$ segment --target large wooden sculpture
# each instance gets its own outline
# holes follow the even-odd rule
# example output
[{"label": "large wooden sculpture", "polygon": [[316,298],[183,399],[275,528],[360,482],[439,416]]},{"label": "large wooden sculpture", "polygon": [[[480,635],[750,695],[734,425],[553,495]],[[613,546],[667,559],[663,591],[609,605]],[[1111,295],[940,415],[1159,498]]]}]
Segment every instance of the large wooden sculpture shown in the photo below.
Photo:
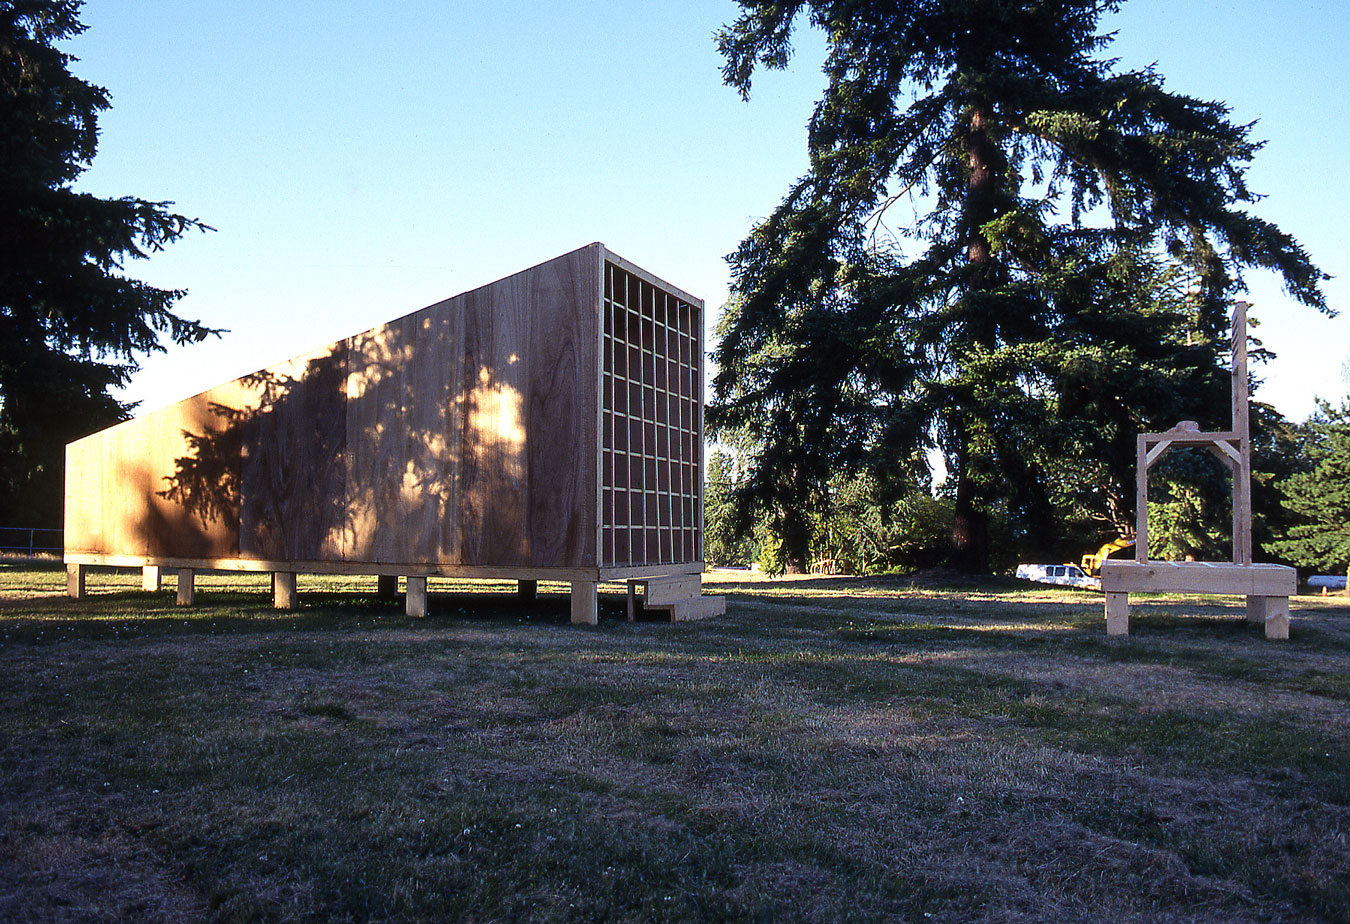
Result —
[{"label": "large wooden sculpture", "polygon": [[272,571],[276,606],[294,605],[296,572],[380,574],[382,589],[406,575],[408,612],[425,613],[427,576],[516,579],[527,594],[541,578],[571,582],[573,621],[594,622],[598,580],[624,580],[639,585],[648,603],[682,620],[721,611],[721,598],[702,598],[702,302],[615,255],[597,243],[70,444],[67,451],[66,554],[70,595],[82,595],[86,565],[142,566],[149,586],[158,586],[159,568],[177,568],[180,602],[191,603],[195,569]]},{"label": "large wooden sculpture", "polygon": [[[1202,432],[1194,421],[1182,421],[1166,432],[1140,434],[1137,439],[1136,561],[1107,560],[1102,566],[1101,579],[1106,601],[1107,635],[1127,635],[1129,623],[1129,593],[1160,592],[1245,595],[1248,620],[1264,624],[1267,638],[1289,638],[1289,596],[1296,592],[1296,572],[1291,567],[1252,563],[1251,522],[1251,455],[1248,398],[1246,302],[1235,302],[1232,332],[1231,428],[1226,431]],[[1217,456],[1232,472],[1232,563],[1151,561],[1148,557],[1148,471],[1169,449],[1182,447],[1202,447]]]}]

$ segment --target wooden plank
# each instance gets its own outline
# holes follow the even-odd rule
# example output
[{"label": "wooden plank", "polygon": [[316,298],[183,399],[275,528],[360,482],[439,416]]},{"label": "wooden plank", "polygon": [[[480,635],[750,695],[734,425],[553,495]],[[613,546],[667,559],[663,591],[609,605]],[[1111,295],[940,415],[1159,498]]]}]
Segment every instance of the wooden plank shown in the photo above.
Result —
[{"label": "wooden plank", "polygon": [[530,564],[597,565],[599,561],[598,520],[599,371],[600,281],[599,244],[551,262],[531,277],[528,337],[529,374],[525,406],[527,489],[526,525]]},{"label": "wooden plank", "polygon": [[572,624],[596,625],[598,621],[598,584],[594,581],[572,581],[570,587],[570,620]]},{"label": "wooden plank", "polygon": [[147,565],[142,567],[142,590],[150,592],[158,592],[161,588],[162,579],[161,568],[156,565]]},{"label": "wooden plank", "polygon": [[240,472],[240,555],[285,560],[308,559],[342,560],[342,533],[345,520],[347,344],[344,340],[256,373],[251,379],[259,393],[257,412],[252,415],[243,439],[245,447]]},{"label": "wooden plank", "polygon": [[348,561],[400,562],[415,561],[462,561],[459,494],[461,487],[462,434],[455,391],[463,377],[464,344],[462,299],[454,297],[351,338],[348,363],[346,436],[348,463],[344,557]]},{"label": "wooden plank", "polygon": [[78,600],[87,597],[87,567],[80,563],[66,563],[67,594],[70,598]]},{"label": "wooden plank", "polygon": [[297,576],[295,572],[285,571],[277,571],[272,573],[273,603],[273,608],[279,610],[289,610],[297,608],[298,598],[296,582]]},{"label": "wooden plank", "polygon": [[195,602],[195,574],[192,568],[179,568],[177,572],[177,584],[176,605],[181,606],[192,606]]},{"label": "wooden plank", "polygon": [[240,443],[235,421],[249,401],[248,389],[231,382],[70,444],[67,448],[66,547],[73,552],[151,555],[173,553],[200,556],[221,556],[238,554],[238,478]]},{"label": "wooden plank", "polygon": [[1138,435],[1136,442],[1136,562],[1143,563],[1148,560],[1148,484],[1147,443],[1145,435]]},{"label": "wooden plank", "polygon": [[645,582],[644,605],[659,605],[681,601],[698,596],[701,592],[701,580],[698,575],[657,579],[650,579]]},{"label": "wooden plank", "polygon": [[1296,591],[1296,573],[1294,569],[1272,564],[1257,564],[1242,566],[1226,563],[1190,562],[1150,562],[1143,564],[1127,561],[1109,560],[1102,565],[1102,589],[1107,592],[1166,592],[1276,596],[1290,596]]},{"label": "wooden plank", "polygon": [[[318,574],[366,575],[376,572],[396,571],[403,574],[469,579],[500,580],[540,579],[558,581],[620,579],[612,576],[601,577],[602,569],[595,568],[463,565],[449,563],[419,562],[389,564],[312,560],[284,561],[237,558],[203,559],[73,553],[66,556],[66,561],[92,565],[127,567],[140,567],[148,563],[170,568],[189,567],[200,570],[213,570],[231,572],[266,572],[284,570]],[[648,574],[651,568],[633,569]]]},{"label": "wooden plank", "polygon": [[418,618],[425,618],[428,613],[428,603],[427,580],[426,576],[415,576],[411,575],[406,578],[405,587],[405,612],[409,617]]},{"label": "wooden plank", "polygon": [[672,622],[699,620],[725,614],[726,608],[725,596],[717,595],[704,595],[674,604],[670,608]]},{"label": "wooden plank", "polygon": [[1107,592],[1105,596],[1105,612],[1107,636],[1118,637],[1129,636],[1129,614],[1130,610],[1128,594],[1121,592]]}]

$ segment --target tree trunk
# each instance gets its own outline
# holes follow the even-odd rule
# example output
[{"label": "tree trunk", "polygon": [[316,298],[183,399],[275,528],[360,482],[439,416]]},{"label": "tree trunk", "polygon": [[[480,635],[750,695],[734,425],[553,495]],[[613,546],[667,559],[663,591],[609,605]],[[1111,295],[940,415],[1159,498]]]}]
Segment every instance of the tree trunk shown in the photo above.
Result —
[{"label": "tree trunk", "polygon": [[811,532],[810,525],[804,516],[795,515],[790,510],[784,519],[782,539],[783,547],[783,565],[785,574],[803,574],[809,572],[810,544]]},{"label": "tree trunk", "polygon": [[[990,243],[980,228],[996,216],[996,198],[1001,154],[988,135],[989,114],[986,106],[978,104],[971,107],[966,142],[969,171],[965,208],[968,271],[964,287],[964,297],[970,302],[971,296],[995,288],[997,265]],[[986,573],[989,569],[989,519],[984,503],[988,486],[977,483],[970,470],[968,431],[973,427],[983,427],[986,423],[970,408],[959,408],[956,413],[962,418],[957,444],[957,483],[952,540],[952,567],[966,573]],[[972,310],[968,305],[964,335],[965,344],[992,348],[997,340],[994,320],[983,307]]]},{"label": "tree trunk", "polygon": [[962,473],[958,477],[955,504],[952,539],[951,567],[968,574],[987,573],[989,569],[989,516],[974,504],[974,485],[969,477]]}]

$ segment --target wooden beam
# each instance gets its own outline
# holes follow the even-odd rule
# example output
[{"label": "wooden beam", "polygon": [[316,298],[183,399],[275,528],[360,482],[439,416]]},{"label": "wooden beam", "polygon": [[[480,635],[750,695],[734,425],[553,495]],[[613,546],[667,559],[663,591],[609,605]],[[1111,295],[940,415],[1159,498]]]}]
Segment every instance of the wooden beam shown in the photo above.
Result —
[{"label": "wooden beam", "polygon": [[1146,436],[1140,434],[1137,438],[1136,455],[1136,561],[1142,563],[1148,561],[1148,509],[1148,467],[1146,459]]},{"label": "wooden beam", "polygon": [[405,611],[408,616],[416,618],[426,618],[428,610],[427,578],[423,576],[408,576],[406,580],[405,603]]},{"label": "wooden beam", "polygon": [[142,590],[150,592],[157,592],[161,589],[162,583],[161,567],[157,565],[145,565],[142,569]]},{"label": "wooden beam", "polygon": [[80,563],[68,563],[66,567],[67,585],[67,595],[73,599],[84,599],[87,595],[86,580],[87,566]]},{"label": "wooden beam", "polygon": [[1180,562],[1154,561],[1143,563],[1115,560],[1109,560],[1102,565],[1102,585],[1105,592],[1226,594],[1288,597],[1296,592],[1296,571],[1292,568],[1270,564],[1236,565],[1224,562]]},{"label": "wooden beam", "polygon": [[180,606],[192,606],[195,602],[195,574],[192,568],[178,568],[177,573],[177,589],[176,604]]},{"label": "wooden beam", "polygon": [[1153,447],[1147,451],[1144,462],[1145,468],[1149,468],[1173,445],[1173,441],[1169,439],[1164,439],[1157,442]]},{"label": "wooden beam", "polygon": [[528,602],[536,601],[538,594],[538,580],[522,579],[517,582],[517,593],[518,599]]},{"label": "wooden beam", "polygon": [[273,608],[279,610],[296,609],[298,600],[296,581],[297,576],[295,572],[272,572]]},{"label": "wooden beam", "polygon": [[390,574],[381,574],[377,576],[377,583],[376,594],[378,598],[385,599],[392,599],[397,596],[398,576]]},{"label": "wooden beam", "polygon": [[598,584],[594,581],[572,581],[570,587],[571,621],[574,624],[595,625],[598,623]]},{"label": "wooden beam", "polygon": [[1129,636],[1129,601],[1127,593],[1119,592],[1107,592],[1105,596],[1105,610],[1107,635],[1114,637]]}]

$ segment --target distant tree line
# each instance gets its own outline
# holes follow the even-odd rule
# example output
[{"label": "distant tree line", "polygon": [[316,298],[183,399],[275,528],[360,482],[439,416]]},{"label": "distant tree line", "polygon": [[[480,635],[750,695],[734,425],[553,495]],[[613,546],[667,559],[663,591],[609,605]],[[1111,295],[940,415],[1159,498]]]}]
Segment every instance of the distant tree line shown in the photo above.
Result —
[{"label": "distant tree line", "polygon": [[[1253,402],[1253,545],[1257,560],[1293,565],[1307,571],[1345,575],[1350,568],[1350,400],[1348,396],[1338,408],[1324,402],[1307,422],[1292,424],[1267,404]],[[909,572],[947,565],[955,503],[949,486],[881,481],[872,472],[836,471],[802,517],[809,526],[807,568],[851,574]],[[1166,560],[1228,560],[1231,555],[1231,487],[1228,471],[1206,452],[1193,450],[1172,452],[1150,471],[1150,557]],[[749,476],[732,453],[718,449],[709,459],[705,503],[705,556],[712,565],[757,565],[769,573],[788,569],[778,525],[766,515],[744,519],[734,497]],[[1011,509],[996,510],[991,517],[991,569],[1007,571],[1020,561],[1075,562],[1109,539],[1129,533],[1128,526],[1103,519],[1092,505],[1065,508],[1058,534],[1051,543],[1037,542]],[[1081,486],[1047,487],[1051,494],[1070,495]]]}]

